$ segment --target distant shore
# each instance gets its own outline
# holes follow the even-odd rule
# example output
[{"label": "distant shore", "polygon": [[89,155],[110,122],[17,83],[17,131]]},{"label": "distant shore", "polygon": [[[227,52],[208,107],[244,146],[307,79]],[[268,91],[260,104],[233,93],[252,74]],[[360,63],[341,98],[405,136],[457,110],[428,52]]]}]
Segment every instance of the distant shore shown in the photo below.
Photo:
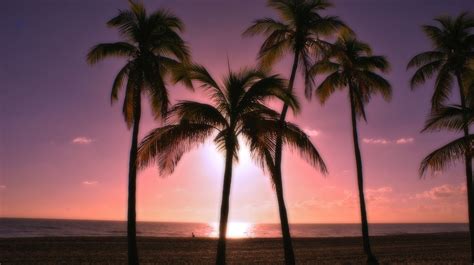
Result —
[{"label": "distant shore", "polygon": [[[122,237],[40,237],[38,238],[0,238],[0,261],[1,265],[14,264],[126,264],[126,239]],[[469,240],[468,233],[440,233],[438,234],[426,234],[383,236],[372,237],[374,251],[382,264],[469,264]],[[216,239],[206,238],[163,238],[139,237],[139,250],[142,264],[213,264],[216,246]],[[293,240],[298,264],[363,264],[365,260],[363,255],[360,237],[344,237],[340,238],[297,238]],[[283,264],[283,252],[281,238],[253,238],[251,239],[229,239],[228,248],[228,264]]]}]

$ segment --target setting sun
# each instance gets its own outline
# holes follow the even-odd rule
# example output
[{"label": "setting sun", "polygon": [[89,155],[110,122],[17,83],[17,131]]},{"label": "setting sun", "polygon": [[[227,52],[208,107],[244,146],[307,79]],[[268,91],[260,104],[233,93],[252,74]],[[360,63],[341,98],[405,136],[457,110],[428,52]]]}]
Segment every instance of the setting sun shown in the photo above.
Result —
[{"label": "setting sun", "polygon": [[[253,224],[252,223],[244,222],[229,222],[227,228],[227,232],[226,234],[227,238],[240,238],[251,237],[252,235],[251,230],[253,226]],[[210,224],[212,226],[213,230],[210,235],[210,237],[217,237],[218,235],[219,224],[215,222]]]}]

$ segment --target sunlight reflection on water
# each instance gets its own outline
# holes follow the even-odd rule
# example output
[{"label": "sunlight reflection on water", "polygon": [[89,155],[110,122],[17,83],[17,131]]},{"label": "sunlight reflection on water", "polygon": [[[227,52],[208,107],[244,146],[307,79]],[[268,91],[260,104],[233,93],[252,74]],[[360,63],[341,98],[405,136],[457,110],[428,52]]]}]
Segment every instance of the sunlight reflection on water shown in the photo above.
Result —
[{"label": "sunlight reflection on water", "polygon": [[[243,222],[230,222],[227,226],[227,238],[240,238],[253,237],[254,233],[255,225],[251,223]],[[219,229],[219,224],[217,223],[211,223],[209,224],[212,228],[212,232],[207,235],[210,237],[218,237]]]}]

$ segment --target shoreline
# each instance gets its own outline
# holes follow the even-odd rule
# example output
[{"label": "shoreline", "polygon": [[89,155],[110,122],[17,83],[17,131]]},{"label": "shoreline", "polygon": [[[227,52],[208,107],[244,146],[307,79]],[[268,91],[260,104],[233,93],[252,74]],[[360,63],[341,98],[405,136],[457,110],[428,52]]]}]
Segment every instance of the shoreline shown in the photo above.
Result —
[{"label": "shoreline", "polygon": [[[110,236],[98,237],[65,237],[56,237],[0,238],[0,262],[6,264],[126,264],[126,238]],[[382,264],[469,264],[469,234],[464,232],[453,233],[411,234],[380,236],[371,237],[374,252]],[[138,243],[139,251],[142,264],[213,264],[217,242],[216,238],[172,238],[144,237],[138,236]],[[293,238],[296,258],[298,264],[363,264],[366,260],[362,250],[362,237],[343,237],[303,238]],[[283,250],[281,238],[232,238],[228,240],[227,259],[229,264],[283,264]]]}]

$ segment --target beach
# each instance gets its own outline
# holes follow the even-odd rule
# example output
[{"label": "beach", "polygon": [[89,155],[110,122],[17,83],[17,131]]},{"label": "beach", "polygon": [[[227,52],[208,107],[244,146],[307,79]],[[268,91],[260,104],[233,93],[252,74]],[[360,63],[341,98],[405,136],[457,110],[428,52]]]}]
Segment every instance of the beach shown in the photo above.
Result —
[{"label": "beach", "polygon": [[[2,265],[13,264],[126,264],[126,237],[37,237],[35,238],[0,238],[0,261]],[[468,233],[441,233],[435,234],[397,235],[372,237],[373,249],[382,264],[469,264],[469,240]],[[138,242],[141,264],[213,264],[215,256],[216,244],[216,239],[208,238],[171,238],[139,237]],[[340,237],[338,238],[294,238],[294,245],[297,264],[364,264],[365,258],[362,249],[362,237]],[[283,264],[283,253],[282,242],[280,238],[249,238],[245,239],[228,239],[227,258],[228,264]]]}]

